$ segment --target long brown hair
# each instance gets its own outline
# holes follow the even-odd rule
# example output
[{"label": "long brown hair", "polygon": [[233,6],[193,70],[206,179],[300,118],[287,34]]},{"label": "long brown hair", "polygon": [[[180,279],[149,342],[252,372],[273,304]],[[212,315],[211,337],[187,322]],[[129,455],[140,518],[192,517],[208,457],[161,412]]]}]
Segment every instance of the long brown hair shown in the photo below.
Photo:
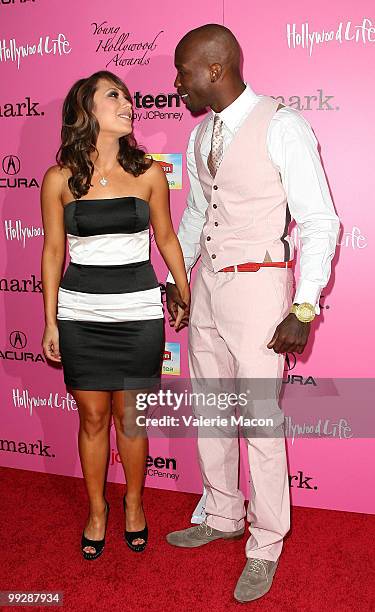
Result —
[{"label": "long brown hair", "polygon": [[[86,78],[78,80],[71,88],[64,100],[62,114],[61,145],[56,155],[56,161],[60,167],[69,168],[72,174],[68,181],[69,189],[77,200],[87,194],[91,185],[91,181],[94,170],[94,165],[90,158],[91,153],[97,151],[96,144],[99,131],[99,124],[93,112],[93,99],[99,79],[106,79],[123,92],[126,97],[131,100],[129,91],[125,84],[114,74],[108,71],[99,71]],[[132,132],[119,138],[119,151],[117,157],[118,161],[125,171],[137,176],[145,172],[152,165],[152,160],[146,157],[145,151],[137,145],[137,142]]]}]

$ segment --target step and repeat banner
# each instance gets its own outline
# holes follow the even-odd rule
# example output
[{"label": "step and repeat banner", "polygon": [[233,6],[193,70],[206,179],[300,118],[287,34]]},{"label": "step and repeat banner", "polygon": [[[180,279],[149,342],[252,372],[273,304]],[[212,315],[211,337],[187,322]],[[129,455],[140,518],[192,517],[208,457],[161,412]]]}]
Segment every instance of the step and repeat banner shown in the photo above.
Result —
[{"label": "step and repeat banner", "polygon": [[[171,213],[177,231],[189,188],[185,152],[189,134],[200,118],[192,116],[175,93],[173,56],[176,44],[188,30],[206,23],[222,23],[231,29],[243,47],[243,77],[256,92],[270,95],[300,111],[314,129],[341,227],[331,279],[321,298],[321,314],[314,325],[305,355],[287,354],[282,390],[282,406],[293,415],[286,419],[291,494],[294,505],[374,513],[373,473],[374,431],[370,418],[358,416],[371,403],[374,372],[373,273],[375,227],[374,116],[375,14],[371,1],[298,3],[288,0],[282,3],[217,0],[129,4],[114,0],[0,0],[0,66],[1,76],[0,111],[0,262],[1,322],[0,326],[1,388],[0,457],[3,466],[75,476],[82,476],[77,447],[78,413],[74,399],[65,389],[61,367],[46,362],[41,346],[44,322],[40,265],[43,237],[40,207],[40,187],[45,170],[54,163],[60,135],[62,101],[74,81],[106,68],[124,79],[134,98],[134,131],[138,142],[161,163],[169,182]],[[172,438],[151,436],[145,486],[200,493],[202,487],[194,438]],[[187,330],[176,333],[167,324],[163,376],[172,381],[188,379]],[[114,482],[125,482],[112,425],[108,479]],[[160,282],[164,282],[168,271],[153,243],[152,260]],[[247,452],[241,455],[241,487],[248,494]],[[290,227],[297,248],[301,245],[297,227]],[[298,253],[295,274],[298,279]]]}]

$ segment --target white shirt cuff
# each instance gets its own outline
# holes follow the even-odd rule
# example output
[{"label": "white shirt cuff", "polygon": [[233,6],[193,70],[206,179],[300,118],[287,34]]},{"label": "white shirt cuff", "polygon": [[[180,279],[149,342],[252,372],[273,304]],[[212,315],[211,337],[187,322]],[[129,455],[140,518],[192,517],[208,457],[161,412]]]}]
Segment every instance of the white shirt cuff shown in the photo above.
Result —
[{"label": "white shirt cuff", "polygon": [[302,303],[306,302],[313,305],[315,308],[315,312],[317,315],[320,314],[319,300],[322,289],[320,285],[311,281],[305,279],[299,281],[295,295],[293,301],[295,303]]}]

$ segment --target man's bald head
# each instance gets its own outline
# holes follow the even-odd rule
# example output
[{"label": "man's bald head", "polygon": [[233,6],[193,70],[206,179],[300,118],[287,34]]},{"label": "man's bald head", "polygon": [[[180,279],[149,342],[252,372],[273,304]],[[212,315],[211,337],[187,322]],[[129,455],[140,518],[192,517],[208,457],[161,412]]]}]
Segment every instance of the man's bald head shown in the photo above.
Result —
[{"label": "man's bald head", "polygon": [[242,92],[245,86],[242,81],[240,70],[241,51],[237,40],[230,30],[222,25],[214,24],[208,24],[190,31],[181,39],[176,48],[175,55],[175,64],[177,71],[175,86],[188,109],[194,113],[210,107],[218,113],[217,109],[224,108]]},{"label": "man's bald head", "polygon": [[241,52],[239,44],[232,32],[224,26],[217,24],[206,24],[190,31],[181,39],[176,48],[176,53],[181,52],[189,56],[193,53],[194,55],[199,57],[210,65],[216,63],[221,65],[225,71],[240,73],[240,64]]}]

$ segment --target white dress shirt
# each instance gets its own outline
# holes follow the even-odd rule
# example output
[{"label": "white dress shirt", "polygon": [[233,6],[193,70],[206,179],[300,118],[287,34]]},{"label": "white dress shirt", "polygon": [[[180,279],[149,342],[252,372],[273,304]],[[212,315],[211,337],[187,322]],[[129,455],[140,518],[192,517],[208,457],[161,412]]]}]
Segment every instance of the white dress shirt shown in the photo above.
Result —
[{"label": "white dress shirt", "polygon": [[[297,111],[289,107],[285,107],[276,112],[270,123],[267,136],[267,144],[269,157],[280,173],[282,182],[286,193],[290,213],[297,223],[301,242],[300,265],[300,276],[294,299],[295,303],[307,302],[315,306],[316,315],[320,313],[319,300],[321,292],[328,282],[331,270],[331,261],[334,255],[339,228],[339,220],[335,212],[317,148],[317,141],[309,124]],[[179,226],[178,235],[183,253],[187,275],[190,281],[191,269],[200,255],[200,237],[205,220],[205,212],[208,204],[199,181],[194,154],[194,143],[198,124],[190,135],[187,151],[187,167],[190,185],[186,206]],[[246,88],[235,101],[218,114],[223,121],[223,141],[224,151],[260,97],[246,83]],[[213,113],[201,145],[201,155],[206,164],[211,145],[214,114]],[[292,254],[294,247],[291,235],[288,239]],[[167,282],[174,282],[173,276],[169,272]]]}]

